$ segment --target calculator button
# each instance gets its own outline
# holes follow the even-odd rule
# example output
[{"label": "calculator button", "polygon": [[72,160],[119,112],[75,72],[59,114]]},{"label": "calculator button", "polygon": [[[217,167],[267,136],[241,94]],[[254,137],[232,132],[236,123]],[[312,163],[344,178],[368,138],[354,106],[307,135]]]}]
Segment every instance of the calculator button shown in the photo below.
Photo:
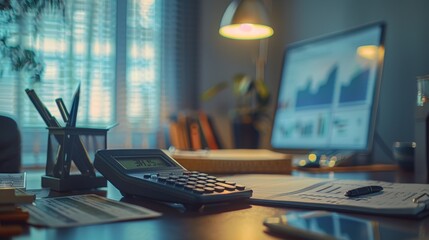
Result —
[{"label": "calculator button", "polygon": [[167,179],[167,177],[159,177],[157,180],[160,182],[165,182]]},{"label": "calculator button", "polygon": [[234,186],[223,183],[219,183],[219,182],[215,184],[218,186],[220,186],[225,188],[226,190],[231,191],[235,190],[237,188]]},{"label": "calculator button", "polygon": [[201,194],[205,192],[205,190],[200,188],[196,188],[192,190],[196,193],[197,193]]},{"label": "calculator button", "polygon": [[205,173],[204,173],[199,173],[198,175],[202,177],[205,177],[209,175]]},{"label": "calculator button", "polygon": [[176,179],[180,178],[176,175],[172,175],[168,177],[171,179]]},{"label": "calculator button", "polygon": [[202,190],[205,186],[202,184],[198,184],[194,186],[197,188],[201,188]]},{"label": "calculator button", "polygon": [[219,186],[215,186],[214,189],[216,192],[222,192],[226,189],[223,187]]},{"label": "calculator button", "polygon": [[184,187],[186,183],[182,182],[177,182],[176,181],[175,186],[180,187]]},{"label": "calculator button", "polygon": [[212,180],[216,180],[216,177],[214,176],[207,176],[207,178]]},{"label": "calculator button", "polygon": [[216,183],[216,180],[209,179],[205,182],[210,183]]},{"label": "calculator button", "polygon": [[191,174],[191,172],[187,171],[186,171],[181,174],[185,175],[186,175],[186,176]]},{"label": "calculator button", "polygon": [[243,185],[237,184],[236,186],[237,190],[244,190],[245,188],[245,186]]},{"label": "calculator button", "polygon": [[214,188],[209,187],[205,187],[204,190],[205,193],[213,193],[214,192]]},{"label": "calculator button", "polygon": [[199,180],[198,182],[197,180],[197,184],[200,184],[205,185],[206,183],[206,181]]},{"label": "calculator button", "polygon": [[197,177],[197,179],[202,180],[207,180],[208,178],[200,176],[201,177]]},{"label": "calculator button", "polygon": [[220,178],[216,180],[218,181],[216,182],[225,183],[226,181],[226,180]]},{"label": "calculator button", "polygon": [[196,171],[191,171],[192,174],[198,174],[200,172]]},{"label": "calculator button", "polygon": [[184,179],[181,178],[177,179],[177,182],[181,182],[186,183],[187,181],[187,179]]},{"label": "calculator button", "polygon": [[193,177],[188,178],[189,181],[196,181],[194,182],[198,181],[198,179]]},{"label": "calculator button", "polygon": [[175,180],[171,179],[167,179],[166,182],[168,184],[174,184],[175,182]]},{"label": "calculator button", "polygon": [[197,183],[193,181],[188,181],[187,184],[190,185],[196,185]]},{"label": "calculator button", "polygon": [[185,184],[184,189],[188,190],[192,190],[196,187],[195,186],[191,185],[186,185]]},{"label": "calculator button", "polygon": [[228,181],[224,183],[230,185],[234,186],[237,184],[235,182],[231,182]]},{"label": "calculator button", "polygon": [[208,183],[204,185],[207,187],[215,187],[216,185],[212,183]]}]

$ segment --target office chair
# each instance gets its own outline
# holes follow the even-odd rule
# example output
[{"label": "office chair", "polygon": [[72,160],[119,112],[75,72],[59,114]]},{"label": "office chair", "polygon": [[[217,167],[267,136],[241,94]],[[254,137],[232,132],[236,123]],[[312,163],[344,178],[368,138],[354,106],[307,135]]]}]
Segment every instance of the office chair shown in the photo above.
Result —
[{"label": "office chair", "polygon": [[17,173],[20,171],[21,163],[21,137],[19,129],[17,123],[12,118],[5,116],[0,116],[0,173]]}]

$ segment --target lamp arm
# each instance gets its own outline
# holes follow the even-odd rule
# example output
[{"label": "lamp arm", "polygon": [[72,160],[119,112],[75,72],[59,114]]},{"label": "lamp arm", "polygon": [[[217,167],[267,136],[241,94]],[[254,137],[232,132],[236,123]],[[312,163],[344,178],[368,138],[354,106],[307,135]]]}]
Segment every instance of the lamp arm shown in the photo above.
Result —
[{"label": "lamp arm", "polygon": [[264,81],[265,77],[265,65],[267,60],[268,48],[268,38],[259,40],[259,48],[258,55],[256,61],[256,80],[260,80]]}]

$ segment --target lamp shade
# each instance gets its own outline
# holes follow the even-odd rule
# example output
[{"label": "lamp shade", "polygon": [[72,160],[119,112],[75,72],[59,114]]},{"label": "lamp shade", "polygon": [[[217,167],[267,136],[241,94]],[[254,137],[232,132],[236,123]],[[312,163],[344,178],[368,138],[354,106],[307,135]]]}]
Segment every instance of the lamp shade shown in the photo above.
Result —
[{"label": "lamp shade", "polygon": [[259,0],[233,0],[227,8],[222,18],[219,31],[220,35],[228,38],[245,40],[260,39],[266,38],[272,36],[274,32],[272,27],[270,27],[270,21],[264,4]]}]

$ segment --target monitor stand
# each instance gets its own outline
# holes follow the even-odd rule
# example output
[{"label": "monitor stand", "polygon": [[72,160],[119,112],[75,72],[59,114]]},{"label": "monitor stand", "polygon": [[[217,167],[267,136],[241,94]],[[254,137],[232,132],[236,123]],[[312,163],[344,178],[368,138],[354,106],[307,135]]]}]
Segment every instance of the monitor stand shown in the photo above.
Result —
[{"label": "monitor stand", "polygon": [[308,168],[327,167],[339,167],[350,166],[367,165],[372,163],[371,158],[371,154],[366,152],[343,151],[333,150],[324,150],[322,151],[313,151],[307,154],[294,156],[293,161],[298,167]]}]

